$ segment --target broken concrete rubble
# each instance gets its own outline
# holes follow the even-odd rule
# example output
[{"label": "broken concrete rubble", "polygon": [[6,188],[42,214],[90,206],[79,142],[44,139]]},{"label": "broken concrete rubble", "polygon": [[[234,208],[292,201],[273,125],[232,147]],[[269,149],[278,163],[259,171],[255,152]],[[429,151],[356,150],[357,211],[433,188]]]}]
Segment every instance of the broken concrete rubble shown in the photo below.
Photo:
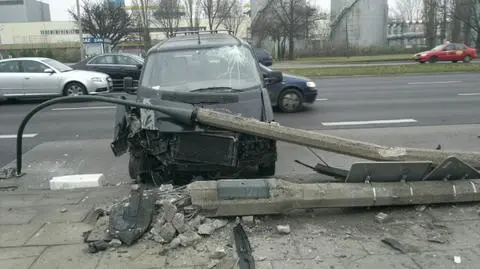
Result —
[{"label": "broken concrete rubble", "polygon": [[198,214],[198,209],[189,205],[188,193],[182,188],[161,187],[153,190],[146,190],[134,184],[130,193],[129,197],[112,206],[109,212],[97,209],[87,217],[85,221],[91,222],[96,219],[95,227],[86,236],[85,242],[89,243],[88,251],[93,253],[111,248],[116,248],[132,245],[146,233],[146,238],[162,245],[159,253],[163,254],[165,251],[179,247],[187,247],[196,245],[204,236],[208,236],[227,225],[229,221],[218,219],[210,219]]}]

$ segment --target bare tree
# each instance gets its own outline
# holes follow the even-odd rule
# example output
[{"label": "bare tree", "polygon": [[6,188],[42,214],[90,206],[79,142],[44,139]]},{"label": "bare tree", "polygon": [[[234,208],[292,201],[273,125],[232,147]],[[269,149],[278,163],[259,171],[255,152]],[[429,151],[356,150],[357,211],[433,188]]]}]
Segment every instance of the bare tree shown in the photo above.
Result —
[{"label": "bare tree", "polygon": [[116,47],[124,37],[128,36],[130,29],[133,25],[132,17],[125,11],[123,7],[119,6],[115,3],[108,1],[96,3],[92,3],[88,0],[84,0],[82,6],[80,17],[79,19],[75,10],[69,10],[70,15],[74,18],[75,22],[80,20],[82,30],[88,33],[95,38],[109,39],[111,43],[112,47]]},{"label": "bare tree", "polygon": [[193,28],[194,26],[194,18],[196,14],[196,9],[198,8],[196,4],[197,4],[195,0],[183,0],[183,4],[185,12],[185,15],[187,19],[189,26],[189,27]]},{"label": "bare tree", "polygon": [[308,6],[304,0],[278,0],[273,10],[277,18],[280,23],[279,26],[283,27],[284,34],[286,33],[288,41],[288,60],[294,60],[294,54],[295,38],[301,37],[305,39],[306,33],[308,20],[305,19],[314,9]]},{"label": "bare tree", "polygon": [[243,8],[239,0],[229,0],[234,3],[233,4],[230,10],[231,11],[227,13],[222,15],[223,19],[222,23],[225,28],[231,30],[236,36],[241,26],[245,21],[246,17],[246,16],[243,11]]},{"label": "bare tree", "polygon": [[152,4],[152,0],[132,0],[132,5],[133,9],[132,13],[133,17],[137,24],[141,38],[144,44],[144,49],[147,50],[151,47],[151,34],[150,36],[151,19],[150,8]]},{"label": "bare tree", "polygon": [[209,30],[217,30],[224,20],[224,14],[229,14],[236,0],[231,1],[227,0],[201,0],[201,7],[206,16],[208,20]]},{"label": "bare tree", "polygon": [[[469,43],[472,30],[476,33],[475,42],[475,46],[480,49],[480,0],[456,0],[453,14],[454,22],[454,30],[458,31],[455,36],[459,39],[460,37],[460,33],[463,32],[464,42]],[[461,22],[463,25],[463,31],[461,31]]]},{"label": "bare tree", "polygon": [[154,14],[154,16],[156,19],[165,30],[167,37],[171,37],[173,33],[177,31],[181,18],[186,14],[182,10],[180,0],[160,0],[158,7]]},{"label": "bare tree", "polygon": [[412,21],[421,20],[423,17],[423,4],[422,0],[397,0],[395,7],[395,8],[392,9],[392,14],[394,18],[401,18],[404,20]]}]

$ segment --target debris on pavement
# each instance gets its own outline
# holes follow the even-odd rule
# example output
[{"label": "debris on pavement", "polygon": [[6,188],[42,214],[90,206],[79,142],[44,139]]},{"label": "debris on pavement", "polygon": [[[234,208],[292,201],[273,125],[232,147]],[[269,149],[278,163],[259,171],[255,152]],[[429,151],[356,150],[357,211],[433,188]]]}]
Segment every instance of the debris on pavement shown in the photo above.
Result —
[{"label": "debris on pavement", "polygon": [[461,257],[459,256],[454,256],[454,261],[456,264],[460,264],[461,262]]},{"label": "debris on pavement", "polygon": [[247,235],[241,224],[242,223],[237,223],[233,230],[233,236],[236,250],[238,258],[238,264],[240,269],[255,269],[255,262],[254,258],[252,254],[252,249]]},{"label": "debris on pavement", "polygon": [[217,247],[215,251],[216,252],[213,252],[210,256],[211,259],[213,259],[217,260],[221,259],[227,255],[227,254],[226,250],[222,247]]},{"label": "debris on pavement", "polygon": [[404,254],[405,253],[407,252],[406,248],[399,242],[396,240],[392,238],[385,238],[381,240],[381,241],[392,248],[397,250]]},{"label": "debris on pavement", "polygon": [[427,208],[427,206],[425,205],[418,205],[420,206],[416,206],[415,209],[417,212],[424,212]]},{"label": "debris on pavement", "polygon": [[10,168],[6,168],[0,169],[0,179],[8,179],[13,178],[16,174],[16,169],[12,167],[8,167]]},{"label": "debris on pavement", "polygon": [[[96,224],[92,230],[84,234],[85,240],[88,244],[88,251],[93,253],[110,248],[116,248],[132,245],[144,236],[148,240],[161,244],[160,254],[174,248],[194,246],[204,237],[212,235],[216,231],[228,225],[228,220],[206,218],[198,213],[198,208],[191,206],[188,195],[184,187],[175,188],[170,185],[163,185],[155,189],[143,189],[137,185],[133,185],[129,196],[107,210],[98,208],[87,216],[84,221]],[[220,259],[226,251],[219,247],[211,256]]]},{"label": "debris on pavement", "polygon": [[375,216],[375,221],[382,224],[382,223],[386,223],[392,220],[391,216],[385,213],[381,212],[376,215]]},{"label": "debris on pavement", "polygon": [[128,199],[121,203],[114,205],[110,211],[109,220],[109,235],[120,240],[127,245],[131,245],[143,235],[149,227],[153,217],[155,204],[155,196],[151,193],[146,193],[137,185],[133,185]]},{"label": "debris on pavement", "polygon": [[290,232],[290,226],[288,225],[277,225],[277,229],[278,233],[283,234],[289,234]]}]

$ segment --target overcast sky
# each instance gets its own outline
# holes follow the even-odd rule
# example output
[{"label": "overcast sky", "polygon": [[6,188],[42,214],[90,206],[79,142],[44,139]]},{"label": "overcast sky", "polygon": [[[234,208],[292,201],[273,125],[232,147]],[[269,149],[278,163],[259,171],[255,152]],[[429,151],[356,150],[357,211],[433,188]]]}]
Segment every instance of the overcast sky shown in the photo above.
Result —
[{"label": "overcast sky", "polygon": [[[40,0],[42,1],[50,4],[50,8],[51,16],[52,20],[71,20],[71,18],[68,13],[67,10],[70,8],[75,8],[76,2],[75,0]],[[316,1],[318,5],[325,9],[329,9],[330,4],[331,0],[313,0],[311,1]],[[395,4],[396,0],[388,0],[388,1],[391,7]],[[130,0],[126,0],[126,5],[130,5]],[[80,0],[80,3],[84,1]]]}]

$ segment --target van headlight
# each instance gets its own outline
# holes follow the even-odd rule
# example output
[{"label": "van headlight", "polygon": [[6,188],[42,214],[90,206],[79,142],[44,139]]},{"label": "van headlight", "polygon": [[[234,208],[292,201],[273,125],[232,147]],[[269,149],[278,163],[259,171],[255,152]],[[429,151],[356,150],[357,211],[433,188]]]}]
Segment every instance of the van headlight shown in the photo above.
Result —
[{"label": "van headlight", "polygon": [[100,77],[94,77],[90,79],[92,80],[90,81],[96,82],[94,83],[99,83],[103,82],[103,79]]},{"label": "van headlight", "polygon": [[316,86],[315,82],[311,81],[310,81],[306,83],[306,86],[310,88],[315,88]]}]

